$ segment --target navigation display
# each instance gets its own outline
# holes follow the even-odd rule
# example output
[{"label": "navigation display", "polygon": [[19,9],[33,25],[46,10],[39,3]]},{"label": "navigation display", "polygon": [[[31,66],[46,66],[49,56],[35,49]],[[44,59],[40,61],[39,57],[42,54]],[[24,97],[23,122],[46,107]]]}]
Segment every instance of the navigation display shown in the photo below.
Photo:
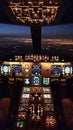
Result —
[{"label": "navigation display", "polygon": [[61,66],[57,65],[52,65],[51,72],[52,75],[59,76],[61,72]]},{"label": "navigation display", "polygon": [[12,65],[12,72],[15,72],[16,75],[22,75],[22,65]]}]

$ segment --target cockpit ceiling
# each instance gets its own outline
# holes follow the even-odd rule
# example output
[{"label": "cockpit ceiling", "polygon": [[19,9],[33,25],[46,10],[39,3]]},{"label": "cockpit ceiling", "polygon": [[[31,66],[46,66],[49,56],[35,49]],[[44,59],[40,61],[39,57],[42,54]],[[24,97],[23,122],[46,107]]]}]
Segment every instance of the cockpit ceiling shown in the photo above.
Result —
[{"label": "cockpit ceiling", "polygon": [[37,25],[41,25],[41,26],[54,24],[69,23],[73,22],[73,4],[72,0],[41,0],[37,1],[33,0],[25,0],[27,1],[21,0],[1,0],[0,3],[0,22],[7,23],[19,24],[24,25],[30,25],[28,26]]}]

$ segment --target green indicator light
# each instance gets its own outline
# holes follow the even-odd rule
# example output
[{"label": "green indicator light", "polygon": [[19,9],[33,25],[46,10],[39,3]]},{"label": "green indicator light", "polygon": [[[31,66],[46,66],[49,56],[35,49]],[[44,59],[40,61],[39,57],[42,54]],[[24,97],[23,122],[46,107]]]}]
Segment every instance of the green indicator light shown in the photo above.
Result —
[{"label": "green indicator light", "polygon": [[24,126],[24,122],[22,120],[20,123],[20,127],[23,127]]},{"label": "green indicator light", "polygon": [[18,127],[20,126],[20,122],[18,120],[16,123],[17,128]]}]

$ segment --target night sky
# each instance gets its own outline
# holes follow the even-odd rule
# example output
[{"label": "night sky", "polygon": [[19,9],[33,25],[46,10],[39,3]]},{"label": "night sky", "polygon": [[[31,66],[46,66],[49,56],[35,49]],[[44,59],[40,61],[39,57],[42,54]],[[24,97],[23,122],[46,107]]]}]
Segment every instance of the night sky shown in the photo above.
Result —
[{"label": "night sky", "polygon": [[[47,26],[41,27],[42,34],[42,38],[73,38],[73,24],[66,24],[64,25],[59,25],[51,26]],[[21,36],[25,37],[28,36],[26,37],[31,38],[31,31],[29,26],[20,26],[16,25],[4,24],[0,24],[0,35],[17,35],[15,36],[23,35]]]},{"label": "night sky", "polygon": [[42,27],[42,38],[72,38],[73,40],[73,24],[66,24],[62,25],[58,25],[54,26]]},{"label": "night sky", "polygon": [[0,35],[24,35],[24,38],[26,36],[31,37],[31,32],[30,27],[26,26],[21,26],[8,24],[0,24]]}]

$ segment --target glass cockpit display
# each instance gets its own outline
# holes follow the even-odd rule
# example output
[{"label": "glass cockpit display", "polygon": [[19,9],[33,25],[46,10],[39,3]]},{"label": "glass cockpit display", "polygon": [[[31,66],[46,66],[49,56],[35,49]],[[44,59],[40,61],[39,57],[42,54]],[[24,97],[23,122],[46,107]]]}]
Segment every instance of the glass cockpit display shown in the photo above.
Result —
[{"label": "glass cockpit display", "polygon": [[59,76],[61,73],[61,66],[59,65],[52,65],[51,70],[51,74],[55,76]]},{"label": "glass cockpit display", "polygon": [[10,74],[10,65],[9,65],[5,64],[7,65],[2,65],[1,68],[1,74],[8,75]]},{"label": "glass cockpit display", "polygon": [[41,66],[39,65],[32,65],[32,74],[40,75],[41,73]]},{"label": "glass cockpit display", "polygon": [[50,78],[45,78],[44,76],[43,81],[43,85],[49,85],[50,83]]},{"label": "glass cockpit display", "polygon": [[40,76],[34,75],[36,76],[32,76],[32,85],[41,85],[41,76]]},{"label": "glass cockpit display", "polygon": [[63,66],[63,75],[70,76],[68,75],[72,75],[72,66]]},{"label": "glass cockpit display", "polygon": [[12,74],[13,72],[17,75],[22,75],[22,65],[14,65],[16,64],[12,65]]}]

